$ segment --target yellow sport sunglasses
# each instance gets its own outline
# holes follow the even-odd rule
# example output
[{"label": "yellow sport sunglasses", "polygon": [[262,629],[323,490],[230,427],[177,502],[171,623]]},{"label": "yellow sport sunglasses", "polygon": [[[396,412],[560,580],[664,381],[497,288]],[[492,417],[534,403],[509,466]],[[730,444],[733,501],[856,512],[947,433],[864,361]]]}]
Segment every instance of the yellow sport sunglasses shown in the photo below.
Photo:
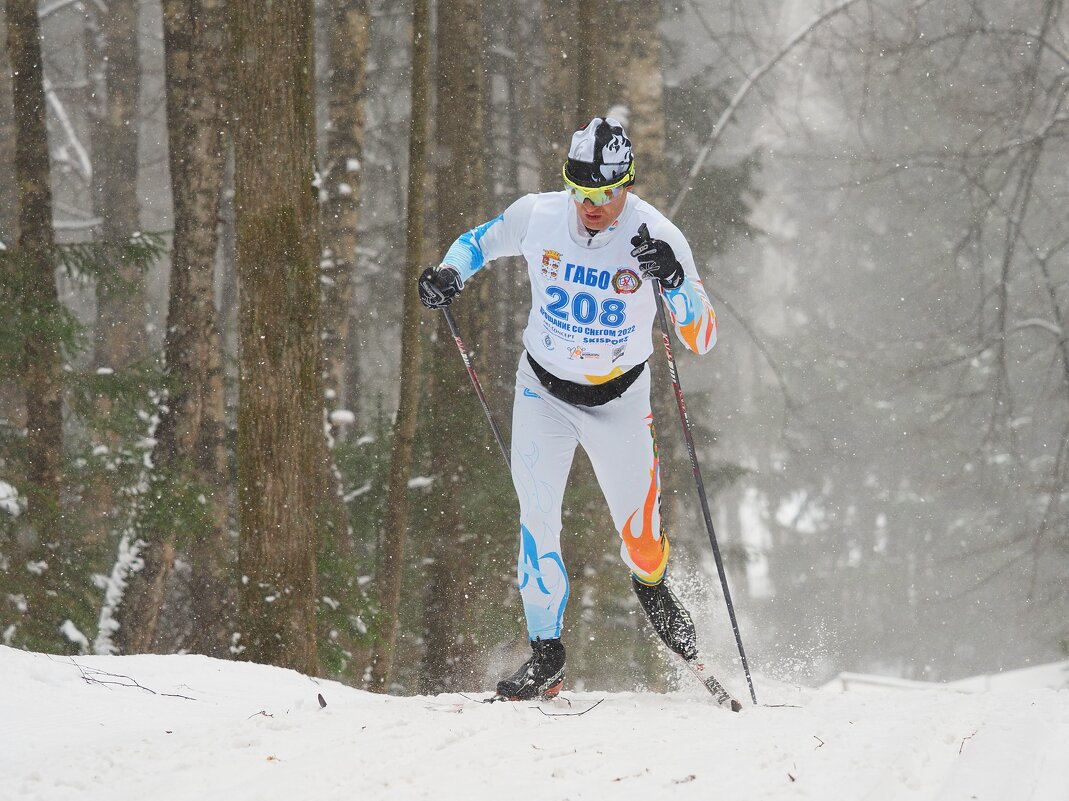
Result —
[{"label": "yellow sport sunglasses", "polygon": [[589,200],[595,206],[606,205],[620,195],[626,186],[631,184],[635,178],[635,171],[634,162],[632,161],[623,177],[612,184],[596,187],[588,187],[582,186],[570,180],[567,174],[567,164],[562,169],[562,174],[569,197],[579,203]]}]

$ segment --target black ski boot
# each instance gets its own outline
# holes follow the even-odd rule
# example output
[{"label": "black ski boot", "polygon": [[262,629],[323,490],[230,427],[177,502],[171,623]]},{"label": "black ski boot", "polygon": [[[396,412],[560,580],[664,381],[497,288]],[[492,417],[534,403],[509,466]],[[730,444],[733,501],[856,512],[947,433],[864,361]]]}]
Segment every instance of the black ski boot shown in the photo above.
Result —
[{"label": "black ski boot", "polygon": [[664,579],[656,585],[645,584],[632,575],[633,588],[654,629],[669,649],[689,660],[697,657],[697,647],[695,627],[689,614],[669,588]]},{"label": "black ski boot", "polygon": [[507,700],[516,701],[555,697],[559,692],[564,681],[565,649],[560,639],[536,640],[531,641],[532,657],[528,660],[511,676],[497,683],[497,694]]}]

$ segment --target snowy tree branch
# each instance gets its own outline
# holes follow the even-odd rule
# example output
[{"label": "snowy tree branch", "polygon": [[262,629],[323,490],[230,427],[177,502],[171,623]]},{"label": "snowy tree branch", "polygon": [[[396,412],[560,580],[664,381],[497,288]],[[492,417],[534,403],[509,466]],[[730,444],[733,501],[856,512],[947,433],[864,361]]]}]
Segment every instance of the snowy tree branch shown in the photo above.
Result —
[{"label": "snowy tree branch", "polygon": [[88,182],[92,176],[92,166],[88,153],[79,139],[63,103],[59,98],[50,81],[45,77],[43,84],[48,104],[55,115],[77,157],[77,166],[82,177]]},{"label": "snowy tree branch", "polygon": [[825,23],[858,2],[858,0],[844,0],[837,5],[818,16],[794,34],[783,47],[774,56],[748,75],[714,125],[705,143],[700,150],[694,163],[689,171],[677,196],[668,211],[668,218],[674,219],[691,188],[692,183],[700,172],[708,155],[719,140],[727,124],[735,115],[742,103],[760,79],[782,61],[794,48]]}]

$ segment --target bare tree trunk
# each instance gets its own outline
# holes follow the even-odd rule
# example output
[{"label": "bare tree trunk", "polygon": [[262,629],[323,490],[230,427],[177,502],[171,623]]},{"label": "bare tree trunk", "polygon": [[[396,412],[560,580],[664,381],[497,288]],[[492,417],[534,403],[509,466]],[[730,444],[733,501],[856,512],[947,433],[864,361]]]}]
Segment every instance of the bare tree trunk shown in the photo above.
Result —
[{"label": "bare tree trunk", "polygon": [[[467,480],[489,434],[483,425],[473,435],[472,424],[483,416],[476,405],[444,319],[439,319],[429,419],[434,421],[431,454],[435,475],[433,502],[440,515],[431,540],[431,552],[437,566],[431,572],[424,618],[425,651],[421,669],[421,690],[433,692],[453,687],[469,669],[470,649],[458,648],[468,627],[468,577],[463,566],[470,565],[471,532],[466,530],[461,511],[464,500],[459,489],[468,486]],[[471,134],[483,128],[486,90],[481,49],[470,44],[481,41],[482,0],[459,0],[439,7],[437,147],[438,164],[436,207],[440,253],[444,253],[455,237],[485,220],[486,173],[479,137]],[[467,343],[484,353],[490,321],[479,311],[489,305],[490,281],[474,281],[454,311]]]},{"label": "bare tree trunk", "polygon": [[[576,78],[580,117],[573,127],[586,123],[594,116],[614,116],[623,123],[633,144],[636,166],[636,194],[655,204],[663,200],[665,183],[663,78],[661,64],[660,3],[637,0],[618,0],[618,2],[581,4],[573,23],[574,29],[599,31],[599,47],[583,49],[582,75]],[[654,331],[655,349],[650,366],[656,378],[651,398],[657,429],[662,481],[661,513],[666,528],[675,515],[673,472],[667,464],[664,433],[678,418],[660,343],[659,331]],[[641,633],[631,641],[638,644],[630,660],[645,667],[657,657],[653,642]],[[587,507],[587,515],[604,523],[606,537],[613,535],[599,498]],[[579,460],[573,471],[573,482],[596,482],[585,460]],[[587,74],[599,76],[597,81],[583,79]],[[562,142],[567,142],[567,131],[562,133]],[[656,671],[647,669],[647,675],[656,676]],[[682,453],[673,447],[672,454],[678,456]],[[679,436],[667,440],[674,445]],[[587,567],[597,570],[596,561]]]},{"label": "bare tree trunk", "polygon": [[584,66],[600,80],[583,82],[583,102],[589,112],[583,122],[595,115],[603,116],[614,110],[623,120],[634,146],[638,194],[655,205],[665,201],[665,148],[663,82],[660,33],[661,7],[659,3],[642,0],[620,0],[618,3],[584,4],[582,25],[599,31],[599,47],[589,49],[590,63]]},{"label": "bare tree trunk", "polygon": [[429,5],[427,0],[416,0],[413,15],[413,43],[407,209],[407,231],[401,340],[402,344],[399,405],[394,427],[378,584],[380,611],[378,627],[379,636],[372,658],[370,689],[388,692],[393,673],[409,511],[408,488],[419,405],[421,372],[420,319],[423,312],[416,289],[416,282],[423,265],[425,194],[429,129],[429,58],[430,36]]},{"label": "bare tree trunk", "polygon": [[[100,53],[105,99],[92,128],[94,210],[102,219],[102,236],[105,241],[124,242],[139,229],[138,159],[140,74],[138,31],[138,4],[133,0],[113,0],[102,15],[101,25],[103,44]],[[97,319],[94,331],[94,366],[121,369],[129,367],[147,354],[145,327],[147,318],[142,267],[121,262],[112,266],[119,280],[100,280],[97,286]]]},{"label": "bare tree trunk", "polygon": [[[6,36],[0,39],[0,241],[10,248],[17,236],[17,225],[16,212],[18,204],[14,167],[14,144],[15,140],[12,89],[12,73]],[[0,7],[0,29],[7,30],[6,7]]]},{"label": "bare tree trunk", "polygon": [[629,124],[628,131],[636,153],[641,154],[643,175],[638,185],[638,192],[644,199],[659,206],[667,200],[665,148],[665,117],[660,26],[662,12],[660,3],[631,1],[625,4],[628,21],[627,26],[612,26],[619,32],[630,29],[620,43],[622,57],[628,65],[620,83],[608,99],[608,107],[619,105],[629,108]]},{"label": "bare tree trunk", "polygon": [[[348,363],[356,356],[348,351],[355,338],[351,336],[352,304],[363,154],[365,74],[370,21],[366,0],[332,0],[330,5],[329,50],[329,76],[325,158],[321,189],[323,317],[323,372],[331,447],[345,436],[346,427],[329,418],[330,411],[350,409],[357,399],[348,397]],[[350,555],[353,549],[349,529],[349,521],[338,470],[332,456],[326,465],[325,483],[330,489],[331,513],[323,530],[325,551]]]},{"label": "bare tree trunk", "polygon": [[543,80],[542,116],[544,132],[541,138],[540,160],[543,191],[551,191],[562,186],[562,171],[566,160],[570,134],[581,124],[590,119],[594,112],[580,106],[580,68],[584,58],[598,48],[584,47],[584,41],[577,33],[578,0],[543,0],[542,23],[545,64]]},{"label": "bare tree trunk", "polygon": [[[587,103],[597,115],[615,114],[622,118],[633,144],[636,166],[636,193],[656,206],[666,201],[665,122],[660,26],[661,4],[632,0],[621,0],[611,4],[591,4],[583,7],[583,25],[601,31],[604,37],[603,46],[592,50],[589,68],[600,80],[583,84]],[[676,483],[666,465],[678,464],[681,457],[679,437],[666,433],[672,431],[678,417],[672,393],[665,390],[671,380],[659,344],[659,332],[653,332],[656,344],[652,367],[659,377],[652,399],[655,418],[658,422],[662,454],[671,456],[662,460],[662,475],[666,491],[661,499],[669,518],[673,517]]]},{"label": "bare tree trunk", "polygon": [[[161,421],[157,447],[169,449],[169,462],[189,471],[204,493],[208,524],[192,542],[191,596],[194,623],[187,646],[191,651],[216,656],[227,655],[233,621],[227,531],[229,485],[225,441],[225,400],[220,325],[214,301],[215,267],[219,242],[219,210],[223,185],[228,82],[226,0],[204,0],[180,23],[179,16],[188,4],[179,0],[165,0],[165,43],[170,49],[167,59],[179,71],[185,58],[189,91],[168,99],[169,132],[185,126],[181,150],[171,152],[175,239],[171,271],[172,283],[181,272],[185,291],[171,291],[168,318],[168,337],[165,344],[168,371],[176,380],[168,416]],[[175,164],[186,159],[180,186],[173,183]],[[186,35],[193,37],[187,49],[182,48]]]},{"label": "bare tree trunk", "polygon": [[[17,212],[18,206],[17,183],[15,179],[15,134],[12,89],[12,74],[8,51],[7,35],[0,37],[0,242],[10,249],[17,238]],[[19,428],[24,427],[25,412],[22,393],[15,375],[0,377],[0,418]],[[7,31],[6,7],[0,7],[0,29]]]},{"label": "bare tree trunk", "polygon": [[227,495],[222,350],[214,298],[214,275],[223,174],[226,82],[225,9],[222,0],[208,0],[191,5],[181,0],[165,0],[164,29],[170,171],[174,213],[174,232],[167,332],[165,346],[171,392],[157,432],[154,462],[170,488],[194,488],[204,499],[206,524],[194,527],[187,521],[177,521],[167,530],[156,531],[142,553],[144,568],[131,579],[120,638],[124,652],[159,650],[163,645],[158,627],[176,551],[176,525],[192,528],[192,590],[193,624],[188,649],[216,656],[226,656],[230,623],[227,609],[226,552]]},{"label": "bare tree trunk", "polygon": [[316,574],[317,518],[323,509],[326,448],[322,425],[318,205],[313,183],[315,167],[313,12],[311,0],[236,0],[230,8],[237,82],[234,93],[237,255],[241,297],[240,409],[238,427],[238,489],[241,535],[238,564],[242,575],[240,627],[244,658],[315,674],[318,669],[316,634]]},{"label": "bare tree trunk", "polygon": [[[324,262],[324,351],[325,387],[329,408],[351,409],[357,405],[357,399],[347,397],[347,363],[356,356],[349,353],[352,299],[364,139],[364,96],[366,89],[366,60],[370,21],[366,0],[334,0],[331,4],[331,30],[329,36],[329,59],[330,69],[326,158],[323,179],[326,198],[322,203]],[[332,436],[339,439],[344,433],[343,427],[331,425]]]},{"label": "bare tree trunk", "polygon": [[238,371],[237,366],[239,342],[238,323],[240,312],[240,301],[236,262],[236,229],[234,205],[234,156],[233,139],[232,135],[224,157],[223,188],[220,209],[220,242],[218,266],[223,272],[219,279],[220,289],[220,302],[219,319],[224,360],[224,408],[226,412],[226,425],[231,429],[236,428],[236,411],[238,404]]},{"label": "bare tree trunk", "polygon": [[[42,61],[36,1],[12,0],[7,5],[8,46],[13,74],[13,100],[15,127],[15,168],[17,189],[18,225],[17,250],[30,273],[23,299],[27,311],[39,318],[58,315],[59,305],[53,262],[54,239]],[[62,348],[55,335],[27,336],[24,349],[23,378],[27,401],[27,447],[30,518],[37,527],[43,543],[55,540],[62,471]]]},{"label": "bare tree trunk", "polygon": [[[93,161],[89,188],[92,211],[101,222],[93,236],[107,242],[121,245],[140,229],[138,183],[139,100],[141,80],[138,33],[138,5],[132,0],[119,0],[104,7],[89,5],[85,12],[86,103],[88,108],[88,138]],[[112,249],[113,256],[106,265],[108,272],[98,277],[96,285],[97,316],[92,330],[93,346],[91,367],[124,371],[147,355],[145,328],[147,320],[144,291],[143,265],[133,263],[122,247]],[[92,546],[101,544],[110,533],[120,528],[124,514],[118,487],[106,472],[87,482],[81,500],[84,522],[83,543]],[[94,440],[114,453],[124,446],[117,434],[105,425],[92,433]],[[94,399],[98,420],[108,420],[112,410],[112,398],[102,392]]]}]

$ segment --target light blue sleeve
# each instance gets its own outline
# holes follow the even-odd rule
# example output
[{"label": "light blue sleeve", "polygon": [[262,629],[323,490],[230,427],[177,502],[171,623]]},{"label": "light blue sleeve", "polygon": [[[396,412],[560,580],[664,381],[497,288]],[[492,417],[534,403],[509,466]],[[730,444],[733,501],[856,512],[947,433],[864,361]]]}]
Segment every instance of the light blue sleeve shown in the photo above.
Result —
[{"label": "light blue sleeve", "polygon": [[509,206],[503,214],[460,235],[450,247],[442,260],[442,264],[451,266],[459,272],[462,282],[466,281],[487,263],[501,257],[521,255],[523,238],[526,234],[531,215],[537,196],[529,193]]}]

